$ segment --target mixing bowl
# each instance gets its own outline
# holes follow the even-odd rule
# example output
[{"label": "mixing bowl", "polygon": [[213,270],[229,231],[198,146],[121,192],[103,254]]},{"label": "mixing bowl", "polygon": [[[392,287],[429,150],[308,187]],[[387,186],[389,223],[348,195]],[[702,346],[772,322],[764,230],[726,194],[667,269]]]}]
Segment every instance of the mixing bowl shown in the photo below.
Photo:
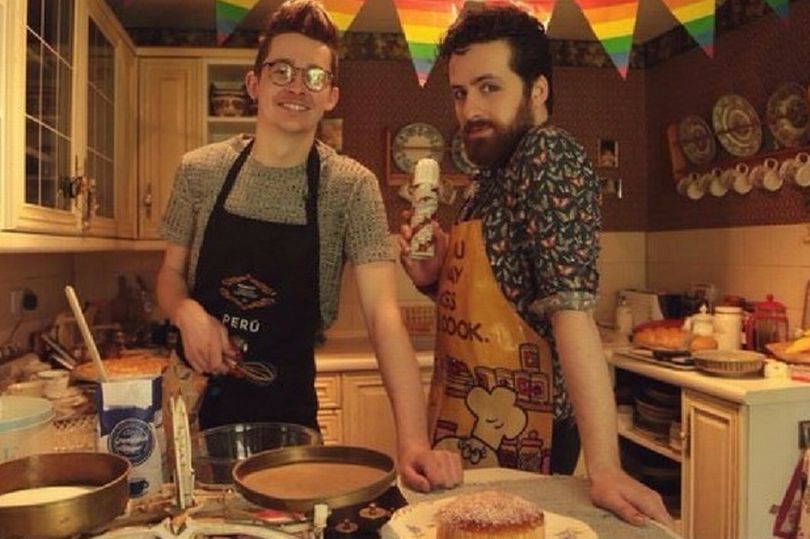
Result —
[{"label": "mixing bowl", "polygon": [[232,469],[235,464],[259,452],[291,446],[300,446],[323,445],[320,433],[313,429],[296,424],[273,422],[263,423],[240,423],[211,428],[201,432],[192,439],[192,464],[198,486],[205,488],[226,488],[232,485]]}]

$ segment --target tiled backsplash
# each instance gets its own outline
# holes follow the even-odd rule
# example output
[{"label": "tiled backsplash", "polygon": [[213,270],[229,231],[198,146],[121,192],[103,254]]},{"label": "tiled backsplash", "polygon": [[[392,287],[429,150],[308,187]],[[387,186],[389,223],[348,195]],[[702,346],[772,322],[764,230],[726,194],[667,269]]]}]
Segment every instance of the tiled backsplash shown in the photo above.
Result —
[{"label": "tiled backsplash", "polygon": [[[615,304],[616,291],[627,286],[684,291],[692,282],[711,282],[717,285],[719,295],[733,294],[760,301],[769,292],[787,306],[791,328],[801,322],[803,290],[810,276],[810,230],[807,225],[752,227],[656,232],[606,232],[601,235],[602,253],[599,263],[601,282],[596,314],[596,320],[610,322]],[[136,274],[143,277],[149,290],[154,291],[155,280],[162,257],[161,252],[111,252],[72,254],[0,254],[0,343],[4,342],[17,320],[11,317],[8,300],[11,289],[30,289],[36,293],[39,302],[36,310],[26,314],[22,324],[15,334],[14,341],[23,344],[27,334],[48,324],[57,313],[68,309],[62,288],[73,282],[82,301],[106,301],[116,296],[118,275],[125,275],[132,287]],[[365,327],[353,273],[349,267],[345,273],[338,317],[327,335],[335,336],[365,336]],[[405,304],[429,302],[415,288],[397,263],[398,298]],[[160,319],[163,315],[157,308],[153,317]]]},{"label": "tiled backsplash", "polygon": [[801,323],[803,298],[810,275],[810,224],[766,226],[655,232],[647,232],[647,282],[650,287],[678,291],[684,290],[693,282],[711,282],[717,286],[719,298],[729,294],[744,296],[747,300],[761,301],[769,294],[787,307],[790,328],[794,328]]}]

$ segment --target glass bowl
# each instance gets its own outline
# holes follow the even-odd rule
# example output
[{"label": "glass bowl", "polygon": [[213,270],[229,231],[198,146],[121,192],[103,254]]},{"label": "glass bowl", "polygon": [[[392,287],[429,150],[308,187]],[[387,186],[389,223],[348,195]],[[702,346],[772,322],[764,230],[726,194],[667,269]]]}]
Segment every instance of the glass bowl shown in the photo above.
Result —
[{"label": "glass bowl", "polygon": [[242,423],[226,425],[204,430],[192,439],[192,464],[195,474],[197,485],[203,488],[228,488],[232,486],[232,468],[239,461],[259,452],[291,446],[308,445],[323,445],[320,433],[313,429],[295,424],[274,422]]}]

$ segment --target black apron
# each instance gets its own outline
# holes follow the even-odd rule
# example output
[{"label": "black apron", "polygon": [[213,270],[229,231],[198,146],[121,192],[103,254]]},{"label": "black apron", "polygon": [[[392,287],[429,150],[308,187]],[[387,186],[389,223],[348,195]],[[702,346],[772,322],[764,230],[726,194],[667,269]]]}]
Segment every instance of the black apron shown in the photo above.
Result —
[{"label": "black apron", "polygon": [[227,175],[207,224],[198,261],[196,282],[191,296],[211,315],[221,321],[232,337],[237,336],[247,344],[244,361],[259,361],[269,364],[276,374],[276,380],[266,387],[229,375],[211,376],[199,415],[200,425],[203,429],[231,423],[266,421],[290,422],[318,429],[315,388],[314,338],[320,327],[319,280],[319,239],[317,217],[317,197],[321,162],[313,143],[307,162],[308,193],[305,201],[307,221],[305,225],[292,225],[267,222],[233,215],[224,209],[225,202],[253,144],[252,140],[239,155]]}]

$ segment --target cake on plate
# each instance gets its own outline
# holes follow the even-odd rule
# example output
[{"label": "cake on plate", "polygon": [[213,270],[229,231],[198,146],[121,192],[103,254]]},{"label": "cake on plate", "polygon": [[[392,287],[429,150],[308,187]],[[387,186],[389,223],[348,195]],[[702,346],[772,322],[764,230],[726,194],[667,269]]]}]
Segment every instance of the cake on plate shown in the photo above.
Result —
[{"label": "cake on plate", "polygon": [[522,539],[545,539],[545,514],[540,508],[520,497],[499,490],[490,490],[461,495],[441,507],[437,512],[437,539],[484,539],[499,538]]}]

